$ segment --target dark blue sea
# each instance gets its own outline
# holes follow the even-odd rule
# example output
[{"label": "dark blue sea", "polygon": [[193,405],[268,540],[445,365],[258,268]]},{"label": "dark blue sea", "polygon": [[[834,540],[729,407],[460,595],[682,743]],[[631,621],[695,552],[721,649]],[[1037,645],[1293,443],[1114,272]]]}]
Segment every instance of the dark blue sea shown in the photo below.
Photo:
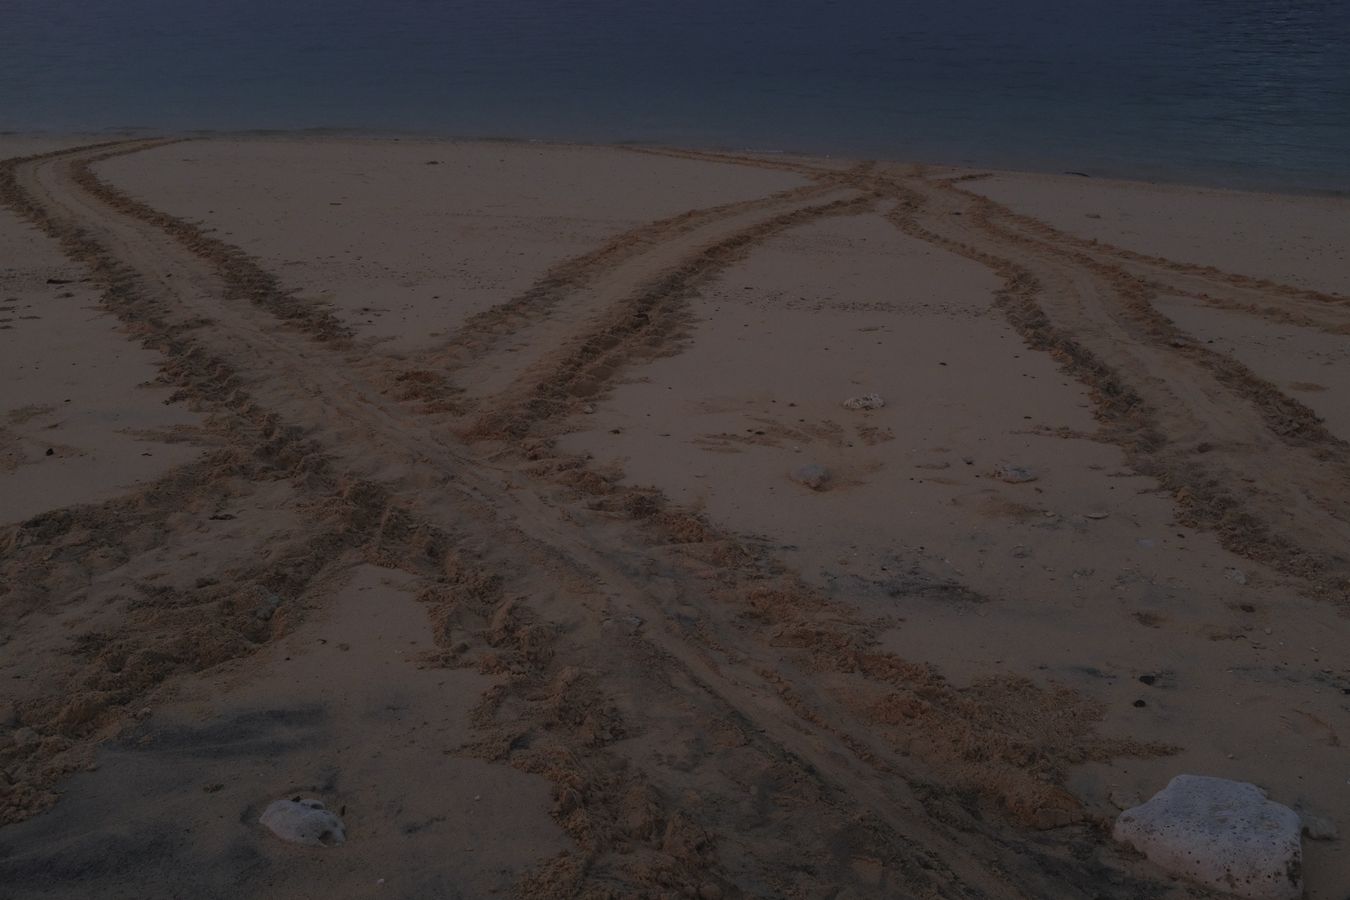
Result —
[{"label": "dark blue sea", "polygon": [[594,141],[647,141],[969,164],[1235,185],[1350,190],[1350,0],[681,0],[0,0],[0,131],[142,128],[161,130],[337,129]]}]

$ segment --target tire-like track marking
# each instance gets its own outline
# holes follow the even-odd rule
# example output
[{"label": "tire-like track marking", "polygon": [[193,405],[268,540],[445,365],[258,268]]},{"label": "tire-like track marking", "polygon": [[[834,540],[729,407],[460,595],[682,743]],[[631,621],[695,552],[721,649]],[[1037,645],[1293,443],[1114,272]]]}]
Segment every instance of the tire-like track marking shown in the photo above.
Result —
[{"label": "tire-like track marking", "polygon": [[904,232],[987,266],[1004,281],[998,305],[1031,347],[1050,352],[1069,373],[1092,389],[1108,438],[1126,450],[1136,468],[1172,490],[1187,524],[1214,531],[1229,550],[1305,580],[1311,592],[1340,604],[1350,599],[1350,512],[1343,498],[1350,492],[1350,447],[1327,431],[1313,411],[1230,357],[1211,351],[1154,308],[1152,300],[1168,289],[1156,283],[1157,270],[1179,273],[1217,293],[1235,288],[1258,292],[1279,304],[1291,299],[1319,305],[1324,317],[1345,302],[1344,298],[1120,250],[1120,256],[1153,265],[1153,278],[1134,274],[1114,260],[1095,257],[1092,246],[959,186],[982,175],[929,179],[922,168],[841,172],[812,164],[732,154],[677,150],[674,156],[792,171],[890,195],[897,203],[889,218]]},{"label": "tire-like track marking", "polygon": [[[781,586],[770,563],[639,493],[594,484],[596,510],[530,474],[487,465],[427,417],[381,395],[376,375],[389,366],[348,350],[327,319],[288,315],[251,270],[217,244],[201,244],[193,227],[144,212],[90,176],[79,153],[16,163],[4,196],[110,284],[109,305],[160,343],[168,370],[188,384],[205,384],[200,401],[248,410],[262,427],[302,443],[301,468],[343,472],[337,482],[363,486],[356,521],[382,545],[415,547],[410,567],[440,569],[444,582],[428,590],[447,644],[466,623],[487,664],[508,677],[482,707],[483,752],[552,778],[557,786],[555,813],[585,853],[559,860],[524,887],[527,893],[571,895],[586,890],[692,890],[707,882],[788,896],[856,882],[851,857],[832,852],[839,843],[879,864],[893,888],[932,897],[1087,895],[1104,884],[1099,862],[1069,853],[1082,832],[1032,845],[1016,832],[976,818],[928,780],[929,772],[948,777],[1028,820],[1050,825],[1076,817],[1073,799],[1042,779],[1061,775],[1067,758],[1096,758],[1132,749],[1085,733],[1094,713],[1065,696],[1046,696],[1025,684],[954,690],[933,673],[870,649],[866,629],[807,592]],[[660,788],[687,782],[687,760],[678,772],[630,755],[618,738],[646,733],[681,744],[690,733],[712,735],[739,760],[728,772],[705,747],[692,763],[710,792],[672,811]],[[620,598],[648,624],[615,649],[612,598]],[[1013,726],[989,714],[1019,703],[1035,715]],[[617,684],[644,702],[619,709],[607,694]],[[753,784],[755,815],[718,799],[744,795]],[[1111,889],[1135,897],[1148,888],[1116,875]],[[380,480],[371,459],[398,461],[400,473]],[[825,862],[807,870],[796,864],[804,853]],[[670,541],[677,531],[683,541],[662,551],[653,541]],[[821,677],[846,685],[822,691]]]},{"label": "tire-like track marking", "polygon": [[1213,352],[1158,312],[1151,302],[1156,295],[1146,281],[1074,249],[1044,243],[991,217],[982,197],[940,188],[928,192],[917,216],[897,223],[912,233],[990,266],[1006,283],[1000,303],[1031,346],[1051,351],[1097,393],[1111,439],[1128,449],[1137,469],[1158,479],[1175,495],[1187,522],[1216,532],[1230,550],[1307,580],[1312,591],[1339,603],[1350,597],[1350,562],[1343,549],[1350,544],[1350,516],[1343,499],[1350,488],[1347,444],[1327,431],[1312,411],[1228,356]]},{"label": "tire-like track marking", "polygon": [[583,328],[565,338],[561,345],[525,371],[489,401],[490,411],[480,416],[470,433],[476,436],[524,437],[540,423],[569,411],[581,399],[593,398],[602,392],[619,368],[641,354],[659,354],[687,321],[685,307],[699,285],[744,256],[756,245],[791,228],[828,216],[853,214],[867,209],[876,198],[865,194],[797,209],[771,217],[707,246],[675,268],[657,274],[606,308]]},{"label": "tire-like track marking", "polygon": [[[60,243],[63,250],[104,286],[101,303],[149,348],[162,354],[161,377],[179,388],[175,397],[207,412],[205,429],[214,439],[212,452],[122,499],[49,512],[0,533],[0,612],[7,626],[16,628],[30,611],[56,608],[94,572],[146,551],[147,533],[162,541],[170,517],[188,509],[208,508],[233,496],[230,481],[288,481],[299,503],[310,508],[314,523],[311,534],[283,546],[272,564],[245,563],[190,593],[147,594],[124,626],[80,647],[87,661],[64,691],[22,705],[18,713],[41,736],[36,755],[15,753],[13,744],[0,753],[0,823],[23,819],[54,801],[51,786],[64,774],[86,764],[91,744],[114,733],[130,708],[164,679],[252,652],[285,630],[300,612],[299,598],[365,555],[378,543],[387,498],[374,483],[343,478],[316,444],[252,401],[229,365],[193,339],[202,322],[183,318],[141,291],[139,275],[109,255],[89,233],[55,215],[18,184],[18,170],[64,156],[64,152],[0,162],[0,201]],[[262,618],[248,601],[254,591],[288,598]],[[393,559],[405,554],[389,539],[384,553]],[[127,146],[108,144],[82,149],[87,153]]]},{"label": "tire-like track marking", "polygon": [[1077,251],[1103,264],[1114,264],[1123,275],[1139,277],[1158,293],[1187,297],[1215,307],[1266,317],[1278,322],[1314,328],[1336,334],[1350,334],[1350,298],[1339,294],[1294,286],[1268,279],[1230,273],[1215,267],[1183,262],[1127,249],[1102,241],[1080,237],[1013,209],[962,185],[988,176],[979,174],[935,179],[935,185],[965,195],[987,216],[1006,228],[1018,230],[1042,244]]},{"label": "tire-like track marking", "polygon": [[589,287],[598,277],[641,255],[657,245],[666,244],[734,217],[810,199],[833,190],[832,185],[810,184],[765,197],[688,211],[630,229],[612,237],[602,246],[554,265],[523,293],[469,317],[445,344],[417,358],[422,364],[452,371],[462,370],[491,353],[502,340],[547,317],[562,303]]}]

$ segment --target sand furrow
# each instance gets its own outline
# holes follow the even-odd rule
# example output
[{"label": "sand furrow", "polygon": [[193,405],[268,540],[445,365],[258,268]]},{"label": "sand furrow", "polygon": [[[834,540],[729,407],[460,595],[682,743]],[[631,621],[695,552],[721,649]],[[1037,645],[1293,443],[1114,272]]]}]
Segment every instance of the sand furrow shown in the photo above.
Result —
[{"label": "sand furrow", "polygon": [[[552,629],[535,625],[532,615],[500,590],[501,576],[486,572],[457,548],[449,534],[410,519],[403,502],[393,499],[382,487],[329,474],[329,460],[302,436],[302,430],[259,408],[239,387],[240,380],[230,364],[209,355],[183,333],[202,327],[192,315],[189,327],[166,326],[162,319],[182,316],[171,300],[157,290],[172,273],[131,273],[109,258],[96,240],[60,216],[49,218],[42,203],[20,188],[6,194],[111,282],[107,303],[129,322],[146,329],[147,339],[167,353],[166,370],[183,388],[188,400],[241,413],[245,421],[222,413],[215,427],[248,449],[250,440],[257,440],[258,452],[280,458],[307,490],[318,490],[314,503],[338,503],[350,524],[328,538],[316,531],[319,565],[341,569],[352,561],[341,552],[343,546],[385,565],[402,565],[429,578],[426,599],[440,625],[438,632],[453,664],[461,634],[445,626],[479,610],[492,622],[475,641],[487,653],[481,666],[508,674],[507,690],[548,721],[548,733],[504,755],[525,771],[537,771],[559,782],[559,803],[566,800],[566,790],[581,789],[589,794],[579,808],[572,803],[558,812],[584,852],[578,869],[575,855],[535,876],[525,885],[525,895],[568,893],[567,884],[588,882],[595,876],[636,884],[649,877],[671,884],[692,879],[694,886],[719,877],[703,840],[643,859],[641,871],[626,875],[602,859],[629,848],[623,834],[614,835],[605,814],[621,820],[626,796],[648,796],[640,775],[623,775],[621,766],[600,749],[614,737],[595,734],[594,715],[605,716],[609,703],[596,691],[580,692],[575,664],[580,658],[554,662]],[[70,716],[59,701],[49,714],[37,702],[24,709],[25,721],[67,735],[59,747],[43,742],[46,752],[66,753],[71,761],[48,767],[48,782],[26,780],[16,788],[14,810],[33,812],[50,794],[40,793],[51,778],[86,760],[89,743],[103,737],[136,695],[116,695],[74,724],[81,730],[70,731]],[[321,595],[307,594],[309,579],[259,577],[266,586],[290,598],[259,620],[247,606],[238,610],[249,640],[224,653],[180,652],[187,654],[183,666],[160,666],[156,678],[140,679],[140,694],[168,675],[256,649],[267,633],[286,629],[308,601],[321,601]],[[13,534],[15,552],[6,555],[15,572],[28,572],[49,552],[50,543],[96,521],[126,525],[118,505],[76,516],[28,522]],[[208,492],[233,471],[217,464],[206,474],[193,470],[178,476]],[[153,642],[159,632],[142,620],[112,643]],[[198,615],[217,601],[199,584],[186,615]],[[659,797],[643,803],[650,823],[656,829],[663,821]],[[227,604],[235,606],[241,582],[239,572],[231,572]],[[480,751],[489,756],[503,756],[491,749],[493,739],[484,737]],[[659,847],[669,828],[643,837]],[[288,573],[299,564],[294,554],[285,555]],[[82,710],[90,705],[85,696],[75,700]],[[560,721],[558,703],[570,711]],[[330,501],[322,498],[330,490],[339,489]],[[181,491],[167,491],[180,504]],[[91,541],[102,552],[106,540]]]},{"label": "sand furrow", "polygon": [[486,408],[470,432],[477,436],[525,436],[536,423],[558,416],[582,401],[598,397],[631,358],[658,353],[674,338],[682,322],[682,303],[699,284],[746,254],[755,245],[780,232],[826,216],[847,214],[866,207],[875,198],[863,195],[797,208],[759,221],[683,256],[672,268],[644,267],[637,275],[636,285],[631,277],[596,295],[598,300],[606,300],[581,327],[565,328],[536,355],[542,357],[482,404]]},{"label": "sand furrow", "polygon": [[575,296],[586,290],[601,276],[660,245],[666,245],[731,218],[813,198],[830,190],[830,185],[809,185],[792,189],[767,197],[690,211],[628,230],[607,241],[603,246],[555,265],[524,293],[472,316],[460,326],[444,345],[417,357],[416,361],[428,367],[442,367],[453,371],[465,368],[493,351],[500,342],[553,313],[562,302],[580,299]]},{"label": "sand furrow", "polygon": [[942,187],[957,191],[979,202],[982,207],[1005,223],[1015,225],[1042,241],[1113,259],[1118,263],[1135,265],[1139,270],[1151,272],[1157,277],[1165,273],[1181,276],[1192,283],[1207,285],[1211,290],[1229,289],[1242,293],[1252,293],[1267,299],[1302,301],[1307,308],[1330,307],[1331,312],[1342,311],[1350,303],[1350,299],[1340,294],[1298,287],[1274,280],[1232,273],[1213,266],[1203,266],[1127,249],[1102,241],[1079,237],[1031,216],[1019,213],[980,194],[962,189],[960,184],[986,176],[981,173],[954,178],[938,178],[934,183]]},{"label": "sand furrow", "polygon": [[[971,759],[972,742],[1000,727],[989,713],[1014,701],[1044,704],[1037,690],[962,691],[889,655],[868,650],[867,628],[787,580],[766,560],[649,495],[590,480],[567,459],[517,468],[485,464],[476,451],[449,438],[439,421],[382,394],[398,369],[355,356],[334,334],[331,323],[252,298],[246,289],[273,290],[229,248],[199,244],[190,227],[114,199],[118,211],[79,192],[98,185],[69,174],[63,159],[32,163],[19,178],[57,234],[80,228],[76,249],[94,258],[113,250],[120,288],[153,304],[152,326],[190,333],[192,343],[171,351],[211,379],[218,402],[252,410],[283,433],[315,442],[351,484],[376,484],[357,505],[363,545],[414,548],[412,570],[442,569],[447,580],[426,595],[443,625],[440,635],[453,663],[467,651],[507,680],[484,699],[481,752],[555,781],[556,816],[585,852],[560,859],[525,886],[526,892],[568,894],[587,886],[700,888],[700,880],[791,894],[854,880],[852,858],[807,872],[792,868],[789,857],[809,846],[822,855],[845,831],[910,894],[971,897],[1009,888],[1024,896],[1086,891],[1100,881],[1102,861],[1073,862],[1073,842],[1097,843],[1079,830],[1031,851],[1016,830],[964,814],[954,798],[968,791],[1034,825],[1075,819],[1072,799],[1053,785],[1066,757],[1142,750],[1095,738],[1082,724],[1054,738],[1005,733]],[[656,296],[642,292],[617,311],[645,341],[644,303],[679,298],[691,281],[761,237],[798,222],[790,212],[706,249],[667,276]],[[692,758],[675,767],[641,751],[642,743],[682,745],[690,723],[662,710],[678,710],[745,756],[737,774],[721,770],[714,751],[689,746]],[[740,811],[717,802],[756,778],[767,801],[747,831]],[[709,796],[670,807],[672,797],[697,785]],[[931,784],[933,776],[954,780],[955,795]],[[794,848],[767,854],[754,840]],[[526,455],[547,456],[547,446],[527,444]],[[472,547],[453,548],[470,529]],[[839,683],[822,690],[823,673]],[[1138,894],[1127,878],[1122,896]],[[564,368],[576,351],[563,347]]]},{"label": "sand furrow", "polygon": [[[989,223],[978,200],[968,210],[980,232],[962,231],[962,238],[945,239],[951,247],[968,252],[987,245],[990,263],[1003,269],[1010,293],[1027,312],[1019,318],[1034,332],[1056,332],[1060,337],[1039,338],[1049,349],[1072,343],[1089,353],[1067,351],[1073,369],[1089,375],[1122,426],[1116,436],[1140,456],[1141,469],[1157,476],[1172,490],[1193,520],[1217,531],[1231,549],[1310,579],[1313,589],[1339,601],[1346,597],[1346,512],[1334,499],[1347,483],[1344,443],[1326,431],[1315,414],[1230,358],[1213,353],[1156,312],[1148,285],[1079,253],[1033,243],[1031,239]],[[1240,494],[1219,485],[1254,485]]]},{"label": "sand furrow", "polygon": [[[1057,249],[1116,277],[1134,281],[1154,294],[1185,297],[1215,308],[1236,311],[1281,323],[1311,328],[1335,335],[1350,334],[1350,300],[1333,294],[1303,289],[1266,280],[1232,274],[1210,267],[1176,263],[1157,257],[1141,254],[1070,235],[973,192],[960,191],[972,200],[986,218],[996,221],[1005,232],[1018,234],[1029,241]],[[958,182],[944,180],[937,183],[959,191]]]},{"label": "sand furrow", "polygon": [[[1350,533],[1350,515],[1338,499],[1350,481],[1345,442],[1326,430],[1318,416],[1234,359],[1211,351],[1158,312],[1151,300],[1167,288],[1155,281],[1161,271],[1218,289],[1262,296],[1243,308],[1286,310],[1279,320],[1302,324],[1307,320],[1288,303],[1311,304],[1322,310],[1318,323],[1339,330],[1341,323],[1326,316],[1345,302],[1344,298],[1108,247],[1099,259],[1100,244],[1074,237],[958,186],[983,174],[931,179],[917,172],[834,173],[837,182],[884,192],[898,200],[892,218],[902,230],[989,266],[1005,280],[1002,305],[1017,328],[1032,345],[1056,355],[1074,375],[1093,387],[1114,439],[1133,453],[1141,471],[1157,476],[1175,494],[1190,522],[1216,531],[1230,549],[1307,579],[1311,590],[1341,603],[1350,595],[1350,563],[1343,551]],[[782,168],[813,177],[832,177],[819,165],[731,154],[672,151],[681,155],[752,166]],[[1148,278],[1130,273],[1120,260],[1150,265]],[[1235,484],[1256,486],[1242,493],[1221,486]]]}]

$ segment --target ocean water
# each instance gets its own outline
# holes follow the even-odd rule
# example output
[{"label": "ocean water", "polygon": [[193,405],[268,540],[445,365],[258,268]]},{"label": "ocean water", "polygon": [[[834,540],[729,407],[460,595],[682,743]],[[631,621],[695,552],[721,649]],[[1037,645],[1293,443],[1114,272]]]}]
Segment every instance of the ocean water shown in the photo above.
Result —
[{"label": "ocean water", "polygon": [[342,129],[591,141],[646,141],[955,163],[1262,187],[1350,191],[1350,0],[664,0],[0,0],[0,131],[141,128],[157,130]]}]

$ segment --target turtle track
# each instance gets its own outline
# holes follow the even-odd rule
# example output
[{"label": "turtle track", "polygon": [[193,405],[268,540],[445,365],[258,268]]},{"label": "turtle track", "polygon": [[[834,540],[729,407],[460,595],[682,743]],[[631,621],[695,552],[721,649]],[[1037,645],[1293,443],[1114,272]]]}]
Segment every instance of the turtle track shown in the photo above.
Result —
[{"label": "turtle track", "polygon": [[[1055,826],[1084,819],[1072,798],[1055,784],[1070,760],[1159,751],[1094,736],[1092,705],[1015,680],[961,688],[872,646],[867,624],[802,587],[772,559],[653,495],[599,479],[522,429],[507,458],[490,462],[447,430],[448,419],[390,395],[399,366],[352,344],[328,316],[293,315],[259,279],[261,267],[219,242],[203,243],[193,227],[121,197],[86,171],[93,159],[78,151],[10,163],[0,184],[6,202],[55,237],[108,288],[105,303],[165,355],[165,375],[180,380],[189,400],[223,416],[219,428],[252,454],[282,441],[300,487],[347,510],[336,529],[348,550],[425,576],[428,608],[448,665],[473,664],[504,677],[480,704],[478,753],[544,775],[555,783],[555,815],[578,845],[519,886],[527,897],[698,890],[709,883],[723,891],[796,895],[847,885],[869,894],[874,881],[858,881],[857,858],[881,869],[884,889],[930,897],[1147,896],[1167,891],[1129,876],[1091,828],[1075,827],[1036,838],[978,811],[989,807],[1028,825]],[[692,280],[707,277],[766,236],[839,208],[826,204],[797,220],[767,218],[734,239],[697,247],[663,286],[676,311]],[[292,589],[320,604],[323,566]],[[643,751],[641,740],[682,749],[687,757],[673,763]],[[341,568],[328,540],[317,540],[317,560]],[[633,319],[645,311],[622,304],[612,312]],[[394,476],[376,462],[398,460]]]},{"label": "turtle track", "polygon": [[416,357],[423,365],[443,368],[452,372],[466,368],[493,351],[503,339],[546,317],[562,303],[583,291],[601,275],[638,256],[652,246],[677,239],[739,215],[812,198],[831,190],[830,185],[810,184],[765,197],[688,211],[626,230],[610,239],[600,247],[553,265],[533,284],[521,294],[478,313],[467,319],[443,345]]},{"label": "turtle track", "polygon": [[[989,266],[1005,282],[998,303],[1031,346],[1048,351],[1093,391],[1109,438],[1126,449],[1137,469],[1158,479],[1175,497],[1187,522],[1216,532],[1228,549],[1306,580],[1310,591],[1342,604],[1350,597],[1350,562],[1342,551],[1350,534],[1350,519],[1342,499],[1350,485],[1347,444],[1327,431],[1317,415],[1231,357],[1214,352],[1159,313],[1153,303],[1158,291],[1149,281],[1078,250],[1042,242],[1025,231],[1005,226],[980,197],[956,189],[911,183],[921,194],[906,213],[891,216],[901,229]],[[1290,508],[1300,511],[1296,518],[1282,512]]]},{"label": "turtle track", "polygon": [[[887,217],[903,232],[984,265],[1004,282],[996,303],[1029,346],[1050,353],[1064,369],[1091,390],[1106,438],[1122,447],[1137,470],[1157,478],[1175,497],[1184,522],[1216,533],[1227,549],[1304,580],[1309,592],[1344,606],[1350,598],[1350,510],[1343,499],[1350,491],[1350,445],[1328,431],[1313,411],[1229,356],[1214,352],[1158,311],[1153,301],[1166,294],[1208,296],[1210,303],[1264,315],[1276,321],[1327,326],[1345,298],[1098,245],[1071,236],[960,186],[985,174],[933,177],[923,166],[835,170],[801,161],[761,160],[748,155],[676,150],[674,156],[791,171],[890,196],[896,204]],[[1321,318],[1307,319],[1287,303],[1314,304]],[[1246,291],[1245,305],[1216,299],[1217,293]],[[1159,282],[1160,273],[1187,277],[1189,288]],[[1126,268],[1121,259],[1148,264],[1148,273]]]},{"label": "turtle track", "polygon": [[1045,246],[1051,246],[1092,259],[1096,265],[1112,268],[1120,277],[1141,279],[1153,292],[1189,298],[1209,306],[1263,317],[1276,322],[1317,329],[1334,334],[1350,334],[1350,296],[1294,286],[1274,280],[1230,273],[1215,267],[1183,262],[1123,248],[1103,241],[1080,237],[1013,209],[977,192],[961,187],[970,177],[934,179],[938,187],[965,195],[985,219],[1009,231],[1015,230]]}]

